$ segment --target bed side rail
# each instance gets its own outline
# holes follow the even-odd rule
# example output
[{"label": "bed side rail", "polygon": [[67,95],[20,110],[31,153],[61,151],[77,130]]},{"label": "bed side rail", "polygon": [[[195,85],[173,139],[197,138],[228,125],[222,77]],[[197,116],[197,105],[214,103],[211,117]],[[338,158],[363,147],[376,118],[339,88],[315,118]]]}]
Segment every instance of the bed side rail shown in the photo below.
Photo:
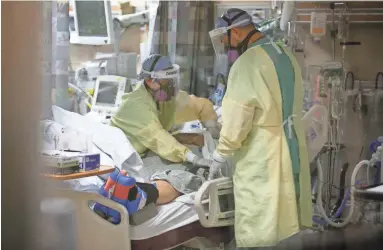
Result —
[{"label": "bed side rail", "polygon": [[[96,193],[83,192],[71,190],[58,189],[60,190],[55,190],[53,198],[63,198],[71,200],[75,205],[76,217],[76,230],[81,237],[77,237],[77,243],[78,249],[114,249],[129,250],[131,249],[129,233],[129,217],[127,209],[121,205]],[[100,203],[119,212],[121,216],[121,221],[119,224],[115,225],[102,218],[90,209],[89,202],[91,201]]]},{"label": "bed side rail", "polygon": [[200,222],[203,226],[207,228],[212,227],[217,227],[230,226],[234,224],[234,205],[233,184],[232,179],[227,177],[211,180],[204,183],[196,194],[195,199],[195,208],[199,217]]}]

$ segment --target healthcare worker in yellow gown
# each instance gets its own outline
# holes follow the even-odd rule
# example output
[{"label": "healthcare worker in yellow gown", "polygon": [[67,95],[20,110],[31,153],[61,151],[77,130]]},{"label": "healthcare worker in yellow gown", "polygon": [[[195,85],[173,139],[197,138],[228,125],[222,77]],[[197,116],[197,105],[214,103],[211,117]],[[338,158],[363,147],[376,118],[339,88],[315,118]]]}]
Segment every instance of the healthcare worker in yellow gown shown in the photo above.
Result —
[{"label": "healthcare worker in yellow gown", "polygon": [[211,133],[214,138],[218,138],[221,126],[217,121],[217,115],[215,111],[212,103],[208,99],[195,96],[191,95],[184,91],[179,91],[176,98],[176,111],[175,124],[179,125],[189,121],[200,120],[203,124],[207,131]]},{"label": "healthcare worker in yellow gown", "polygon": [[[196,166],[209,167],[211,162],[197,156],[188,148],[180,143],[168,132],[175,123],[176,109],[176,97],[178,92],[179,80],[179,66],[171,63],[168,57],[156,54],[148,57],[143,63],[139,79],[142,80],[141,85],[131,93],[124,95],[122,104],[117,112],[111,119],[111,125],[120,128],[125,134],[138,153],[142,155],[149,150],[153,151],[161,157],[172,162],[189,162]],[[184,115],[180,117],[186,120],[197,118],[191,112],[191,115]],[[205,115],[205,120],[214,119],[214,115]],[[194,112],[195,115],[201,112]]]},{"label": "healthcare worker in yellow gown", "polygon": [[222,128],[218,145],[214,154],[214,161],[210,169],[210,179],[218,178],[227,158],[233,157],[235,168],[233,177],[235,202],[235,235],[237,248],[252,248],[273,246],[298,232],[304,227],[311,227],[312,211],[308,154],[301,119],[303,96],[303,88],[300,69],[294,56],[282,46],[272,42],[256,29],[249,14],[239,9],[229,9],[216,21],[216,29],[209,33],[216,53],[226,53],[233,64],[230,70],[226,92],[222,105]]}]

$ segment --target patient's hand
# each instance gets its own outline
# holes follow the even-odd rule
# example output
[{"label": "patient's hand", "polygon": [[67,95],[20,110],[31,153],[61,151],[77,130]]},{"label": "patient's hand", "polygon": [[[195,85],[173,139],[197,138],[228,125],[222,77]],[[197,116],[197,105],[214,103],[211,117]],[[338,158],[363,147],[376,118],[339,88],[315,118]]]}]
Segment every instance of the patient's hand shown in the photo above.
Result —
[{"label": "patient's hand", "polygon": [[195,145],[199,147],[203,147],[204,145],[204,136],[201,134],[176,134],[174,136],[179,143],[184,144]]},{"label": "patient's hand", "polygon": [[155,180],[154,183],[155,181],[159,194],[159,196],[156,202],[156,205],[161,205],[166,204],[172,201],[181,195],[181,193],[176,190],[171,184],[166,181],[162,180]]}]

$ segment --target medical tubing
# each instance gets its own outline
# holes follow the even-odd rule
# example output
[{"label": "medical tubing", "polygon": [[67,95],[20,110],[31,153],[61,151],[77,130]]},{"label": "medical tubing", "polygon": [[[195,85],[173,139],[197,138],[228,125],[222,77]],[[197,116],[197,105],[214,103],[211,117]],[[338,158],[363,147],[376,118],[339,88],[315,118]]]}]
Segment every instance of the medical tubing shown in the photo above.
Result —
[{"label": "medical tubing", "polygon": [[379,184],[380,180],[381,166],[381,162],[378,162],[376,165],[377,169],[374,180],[374,184],[376,185]]},{"label": "medical tubing", "polygon": [[326,221],[325,221],[322,219],[317,218],[313,216],[312,220],[317,224],[322,225],[326,225],[327,224]]},{"label": "medical tubing", "polygon": [[[380,76],[382,76],[383,78],[383,73],[382,72],[378,72],[376,77],[375,88],[376,89],[378,89],[378,84],[379,82],[378,83],[379,77]],[[382,84],[382,89],[383,87],[383,82]]]},{"label": "medical tubing", "polygon": [[[347,201],[348,197],[349,199],[350,193],[350,189],[347,189],[346,193],[343,198],[340,206],[334,216],[332,216],[333,219],[338,218],[340,216],[344,209],[346,205]],[[356,181],[357,184],[359,184],[359,181]]]},{"label": "medical tubing", "polygon": [[370,168],[374,167],[371,165],[370,164],[367,168],[367,185],[371,185],[370,178],[369,179],[370,175]]},{"label": "medical tubing", "polygon": [[334,216],[331,218],[338,218],[340,216],[344,209],[346,205],[348,197],[350,196],[350,189],[347,189],[346,193],[342,201],[342,202]]},{"label": "medical tubing", "polygon": [[324,220],[330,225],[337,228],[340,228],[345,226],[351,222],[354,213],[355,199],[353,193],[354,195],[355,188],[354,183],[355,185],[356,176],[360,168],[365,165],[369,165],[371,163],[367,160],[364,160],[358,163],[355,168],[352,174],[351,181],[351,195],[350,210],[348,215],[344,220],[342,223],[336,223],[329,218],[326,213],[323,206],[322,200],[323,178],[323,171],[319,158],[317,160],[318,176],[319,180],[320,179],[319,183],[318,198],[319,196],[318,203],[319,210],[322,215]]},{"label": "medical tubing", "polygon": [[86,94],[90,99],[91,101],[93,98],[89,93],[73,84],[68,82],[69,87],[70,87],[78,91],[78,92],[82,92]]},{"label": "medical tubing", "polygon": [[[347,189],[346,193],[342,200],[341,204],[336,212],[332,217],[334,219],[338,218],[341,214],[346,206],[347,200],[349,198],[350,194],[350,189]],[[324,225],[327,224],[326,222],[322,220],[319,223],[318,220],[313,218],[313,221],[318,224]],[[357,183],[359,183],[358,181]]]},{"label": "medical tubing", "polygon": [[341,188],[340,189],[339,196],[337,200],[330,213],[330,214],[332,218],[337,217],[336,214],[340,214],[342,211],[340,208],[344,202],[344,200],[348,198],[348,197],[345,196],[345,180],[348,167],[349,163],[345,163],[342,168],[341,170],[340,179],[340,187],[343,187]]},{"label": "medical tubing", "polygon": [[[339,99],[339,96],[338,97],[340,91],[339,87],[341,83],[338,75],[332,75],[330,76],[329,77],[330,81],[334,81],[335,83],[336,84],[332,84],[331,91],[331,114],[334,119],[340,119],[341,114],[342,116],[342,111],[341,111],[337,110],[342,108],[339,108],[339,103],[337,99]],[[336,98],[337,96],[338,98]],[[339,111],[339,113],[337,112]]]},{"label": "medical tubing", "polygon": [[348,79],[350,76],[352,80],[351,85],[351,89],[353,90],[355,86],[355,81],[354,74],[352,72],[348,72],[346,75],[346,77],[344,83],[344,90],[347,90],[348,88],[347,84],[348,80]]}]

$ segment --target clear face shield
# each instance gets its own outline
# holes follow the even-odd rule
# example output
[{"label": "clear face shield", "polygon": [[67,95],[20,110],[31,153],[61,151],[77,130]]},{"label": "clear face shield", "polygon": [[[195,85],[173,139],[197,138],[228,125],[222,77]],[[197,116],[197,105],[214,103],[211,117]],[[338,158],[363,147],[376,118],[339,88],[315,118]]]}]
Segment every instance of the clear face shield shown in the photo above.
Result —
[{"label": "clear face shield", "polygon": [[166,70],[149,72],[144,70],[142,70],[142,72],[149,75],[152,80],[152,82],[156,84],[159,88],[155,90],[152,89],[153,95],[156,101],[162,102],[165,101],[169,101],[173,99],[177,94],[179,90],[179,66],[175,64],[173,64],[173,68]]},{"label": "clear face shield", "polygon": [[156,89],[149,89],[152,91],[152,95],[156,102],[159,112],[159,119],[163,127],[168,130],[173,124],[175,116],[176,108],[176,97],[179,91],[179,66],[174,63],[172,68],[167,70],[149,72],[144,70],[141,71],[151,77],[152,81],[159,87]]},{"label": "clear face shield", "polygon": [[221,55],[227,55],[229,51],[230,48],[228,39],[227,35],[229,30],[233,28],[241,26],[249,23],[249,20],[246,19],[234,24],[227,27],[225,27],[217,28],[209,32],[209,35],[211,39],[213,47],[217,57]]}]

